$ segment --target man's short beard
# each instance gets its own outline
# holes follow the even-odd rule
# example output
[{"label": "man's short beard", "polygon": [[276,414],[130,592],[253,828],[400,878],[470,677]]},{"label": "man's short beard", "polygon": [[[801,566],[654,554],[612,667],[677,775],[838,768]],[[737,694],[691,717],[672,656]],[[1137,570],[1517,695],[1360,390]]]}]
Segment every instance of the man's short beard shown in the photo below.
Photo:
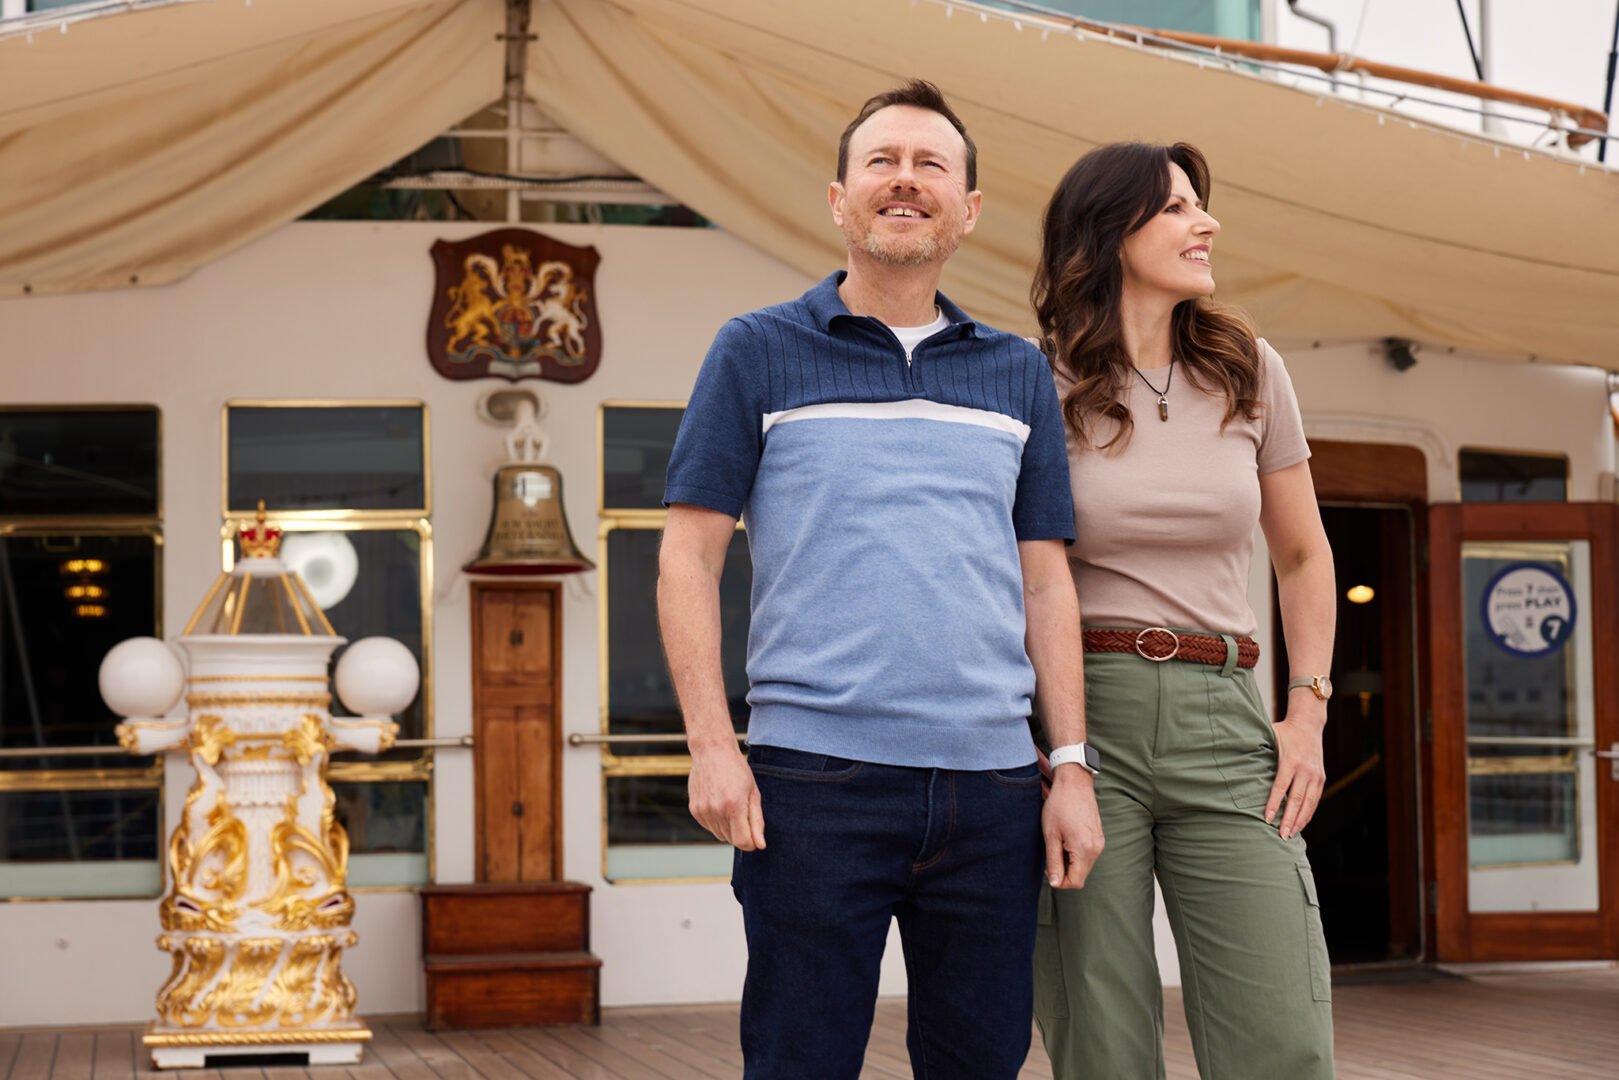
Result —
[{"label": "man's short beard", "polygon": [[881,238],[875,231],[867,229],[861,235],[850,237],[852,244],[878,262],[888,266],[905,267],[919,266],[945,261],[957,251],[963,238],[960,232],[943,235],[935,234],[918,239],[898,237],[890,239]]},{"label": "man's short beard", "polygon": [[888,243],[869,232],[860,243],[861,248],[876,261],[885,265],[906,267],[926,265],[937,260],[940,245],[937,237],[927,237],[918,242],[903,241]]}]

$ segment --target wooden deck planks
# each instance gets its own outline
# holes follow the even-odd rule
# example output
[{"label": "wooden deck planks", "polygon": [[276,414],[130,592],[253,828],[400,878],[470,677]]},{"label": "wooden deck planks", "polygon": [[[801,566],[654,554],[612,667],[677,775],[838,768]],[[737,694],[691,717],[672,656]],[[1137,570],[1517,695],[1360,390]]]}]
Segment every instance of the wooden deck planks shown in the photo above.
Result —
[{"label": "wooden deck planks", "polygon": [[50,1080],[60,1035],[53,1032],[22,1033],[15,1058],[11,1062],[7,1080]]},{"label": "wooden deck planks", "polygon": [[[428,1032],[414,1016],[377,1019],[362,1064],[347,1068],[238,1067],[166,1073],[153,1071],[135,1030],[0,1031],[0,1080],[739,1080],[742,1074],[735,1005],[605,1010],[600,1028],[574,1027]],[[1347,985],[1334,988],[1339,1080],[1613,1080],[1619,1055],[1619,967],[1615,969],[1442,978],[1392,985]],[[903,1002],[885,1000],[877,1006],[863,1077],[867,1080],[902,1080],[911,1076],[905,1043],[906,1011]],[[1178,990],[1165,993],[1166,1080],[1198,1080]],[[1051,1080],[1053,1072],[1036,1031],[1022,1080]]]}]

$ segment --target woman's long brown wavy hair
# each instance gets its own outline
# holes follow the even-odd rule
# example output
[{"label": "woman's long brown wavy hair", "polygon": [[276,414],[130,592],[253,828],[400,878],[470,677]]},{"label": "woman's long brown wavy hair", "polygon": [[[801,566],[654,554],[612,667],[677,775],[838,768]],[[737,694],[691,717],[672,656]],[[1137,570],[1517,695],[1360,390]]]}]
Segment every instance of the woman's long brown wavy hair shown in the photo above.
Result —
[{"label": "woman's long brown wavy hair", "polygon": [[[1139,230],[1168,205],[1171,193],[1170,164],[1181,166],[1205,207],[1209,201],[1210,175],[1202,153],[1186,142],[1168,146],[1129,142],[1103,145],[1083,155],[1060,181],[1044,214],[1042,252],[1030,295],[1040,323],[1043,345],[1052,368],[1075,382],[1061,402],[1066,422],[1079,443],[1093,445],[1088,424],[1099,416],[1117,420],[1117,431],[1098,448],[1112,453],[1124,449],[1133,431],[1133,420],[1125,399],[1134,376],[1132,361],[1124,346],[1120,308],[1123,287],[1122,250],[1125,238]],[[1178,303],[1172,311],[1171,357],[1182,364],[1184,378],[1203,390],[1221,390],[1228,404],[1222,426],[1239,416],[1252,420],[1259,414],[1259,359],[1256,335],[1242,316],[1202,298]]]}]

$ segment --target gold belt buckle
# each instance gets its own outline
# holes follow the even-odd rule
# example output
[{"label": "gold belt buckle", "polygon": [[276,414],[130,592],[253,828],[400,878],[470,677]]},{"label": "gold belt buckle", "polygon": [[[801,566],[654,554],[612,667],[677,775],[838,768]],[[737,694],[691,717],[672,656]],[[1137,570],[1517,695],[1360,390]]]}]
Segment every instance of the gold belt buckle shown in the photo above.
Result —
[{"label": "gold belt buckle", "polygon": [[[1135,641],[1135,651],[1143,658],[1153,662],[1162,662],[1172,659],[1178,655],[1181,643],[1178,634],[1168,628],[1159,626],[1145,628],[1138,632]],[[1168,635],[1173,644],[1171,649],[1166,655],[1152,655],[1147,652],[1144,646],[1145,635],[1156,633]]]}]

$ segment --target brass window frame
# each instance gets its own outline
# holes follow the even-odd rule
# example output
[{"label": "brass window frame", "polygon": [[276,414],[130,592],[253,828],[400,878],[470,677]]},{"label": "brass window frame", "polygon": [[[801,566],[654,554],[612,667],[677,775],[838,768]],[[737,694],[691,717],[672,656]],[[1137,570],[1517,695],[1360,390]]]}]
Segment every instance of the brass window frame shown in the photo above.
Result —
[{"label": "brass window frame", "polygon": [[[164,472],[164,411],[154,403],[107,403],[59,402],[7,404],[3,411],[41,413],[108,412],[154,412],[157,430],[155,512],[149,515],[10,515],[0,519],[0,538],[78,535],[101,536],[145,536],[153,540],[154,636],[163,640],[165,618],[163,513],[165,505]],[[147,766],[133,763],[126,767],[69,768],[0,770],[0,792],[16,793],[153,790],[159,793],[155,861],[161,869],[167,828],[163,792],[165,785],[165,755],[159,752]],[[85,902],[125,901],[144,897],[77,895],[66,896],[20,897],[0,895],[0,903]],[[127,754],[115,743],[108,745],[108,756]]]},{"label": "brass window frame", "polygon": [[[229,507],[229,421],[232,408],[412,408],[420,410],[422,419],[423,506],[418,508],[286,510],[272,510],[274,523],[286,532],[417,532],[420,544],[421,675],[422,740],[435,739],[434,652],[434,612],[435,550],[430,516],[432,504],[431,409],[424,400],[405,398],[232,398],[220,408],[220,451],[221,567],[228,573],[235,565],[235,540],[238,528],[255,523],[257,514]],[[336,759],[328,763],[328,782],[344,783],[426,782],[427,786],[424,837],[428,883],[437,881],[435,747],[421,747],[416,757],[403,760]],[[414,890],[417,884],[354,886],[352,892],[386,892]]]}]

